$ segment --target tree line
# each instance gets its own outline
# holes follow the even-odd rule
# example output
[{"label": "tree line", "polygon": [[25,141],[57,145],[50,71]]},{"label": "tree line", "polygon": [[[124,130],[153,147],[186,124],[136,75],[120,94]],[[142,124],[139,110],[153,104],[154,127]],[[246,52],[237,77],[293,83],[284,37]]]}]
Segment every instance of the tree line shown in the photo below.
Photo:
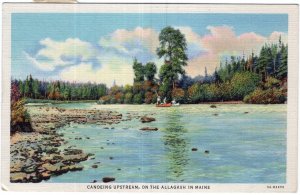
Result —
[{"label": "tree line", "polygon": [[15,89],[18,88],[21,98],[60,100],[97,100],[102,104],[113,104],[117,103],[122,104],[147,104],[156,103],[158,96],[166,98],[168,102],[175,100],[181,103],[194,103],[224,101],[243,101],[249,103],[282,103],[286,101],[287,97],[287,75],[288,45],[283,43],[280,37],[277,43],[266,43],[260,50],[256,56],[253,51],[250,56],[232,56],[224,62],[220,62],[220,66],[216,68],[214,72],[209,75],[205,66],[205,74],[197,76],[193,78],[185,74],[184,68],[187,64],[188,57],[186,53],[187,49],[186,39],[180,30],[170,27],[166,27],[159,33],[159,46],[156,51],[158,58],[162,58],[165,61],[159,70],[154,62],[141,63],[135,58],[132,66],[134,74],[134,81],[132,85],[119,86],[114,84],[111,88],[107,88],[105,84],[87,83],[73,83],[61,81],[40,81],[34,78],[30,75],[24,80],[16,80],[12,79]]},{"label": "tree line", "polygon": [[19,89],[20,95],[21,97],[35,99],[63,100],[97,100],[101,97],[107,93],[107,88],[105,84],[85,83],[75,83],[60,81],[39,81],[38,79],[34,79],[30,74],[24,81],[20,80],[13,80],[13,83],[16,83]]},{"label": "tree line", "polygon": [[188,59],[186,53],[187,47],[185,37],[180,31],[170,27],[166,27],[161,32],[159,36],[160,45],[157,49],[157,54],[159,58],[164,58],[164,63],[158,72],[158,78],[155,78],[157,71],[156,65],[151,61],[143,65],[134,58],[133,67],[135,77],[133,85],[119,86],[113,86],[106,96],[100,98],[100,103],[104,104],[121,103],[145,104],[155,103],[157,96],[166,97],[167,101],[175,100],[181,103],[195,103],[221,101],[243,101],[249,103],[284,103],[287,98],[287,73],[288,45],[283,43],[279,37],[278,43],[265,44],[260,50],[258,56],[253,53],[246,58],[245,56],[231,56],[229,61],[227,58],[224,63],[220,62],[220,66],[215,70],[213,74],[209,75],[206,68],[204,77],[200,75],[193,78],[185,74],[184,68],[187,64]]}]

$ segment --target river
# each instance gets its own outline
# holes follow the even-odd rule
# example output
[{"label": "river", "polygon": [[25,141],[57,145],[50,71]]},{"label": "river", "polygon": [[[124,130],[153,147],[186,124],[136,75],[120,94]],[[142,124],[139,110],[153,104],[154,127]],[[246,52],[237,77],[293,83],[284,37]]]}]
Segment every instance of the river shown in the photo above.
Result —
[{"label": "river", "polygon": [[[209,104],[193,105],[184,105],[168,108],[157,108],[153,105],[98,105],[94,103],[70,103],[54,105],[66,108],[111,110],[121,112],[124,118],[128,116],[147,115],[156,118],[156,121],[149,123],[142,123],[136,118],[116,124],[105,126],[98,125],[70,124],[58,130],[64,134],[65,139],[69,142],[65,147],[72,145],[82,149],[86,152],[95,154],[94,158],[80,163],[85,167],[82,171],[72,172],[50,178],[47,183],[88,183],[94,180],[101,181],[101,178],[108,176],[116,178],[115,182],[124,183],[238,183],[286,183],[286,142],[287,110],[286,105],[250,105],[246,104],[230,105],[223,104],[211,109]],[[141,127],[157,127],[159,131],[140,131]],[[98,162],[98,168],[91,167]],[[81,140],[74,138],[81,137]]]}]

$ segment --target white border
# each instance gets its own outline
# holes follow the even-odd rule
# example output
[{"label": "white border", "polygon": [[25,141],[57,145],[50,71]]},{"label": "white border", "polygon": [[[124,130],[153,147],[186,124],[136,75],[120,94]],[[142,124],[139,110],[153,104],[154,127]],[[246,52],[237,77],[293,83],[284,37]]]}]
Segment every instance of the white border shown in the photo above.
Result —
[{"label": "white border", "polygon": [[[133,13],[137,12],[150,13],[284,13],[289,15],[288,42],[289,46],[288,71],[288,105],[287,152],[287,182],[284,189],[267,189],[266,186],[271,184],[202,184],[210,186],[211,190],[183,190],[185,191],[176,190],[176,192],[256,192],[295,192],[297,188],[297,112],[298,105],[297,103],[298,85],[298,5],[249,5],[243,4],[237,5],[229,4],[225,5],[217,4],[132,4],[125,5],[111,4],[39,4],[27,3],[15,4],[7,3],[3,5],[3,48],[2,53],[3,57],[2,62],[2,126],[1,130],[2,140],[2,164],[1,169],[2,175],[2,187],[9,190],[26,191],[91,191],[86,188],[87,184],[45,184],[41,183],[35,184],[15,184],[9,183],[9,160],[10,156],[8,148],[10,147],[9,140],[9,120],[10,106],[9,102],[10,84],[10,60],[11,28],[10,30],[11,13],[28,13],[26,12],[40,13],[44,12],[51,13],[86,13],[90,12],[95,13]],[[171,191],[156,190],[155,192],[169,192]],[[124,190],[117,190],[123,193]]]}]

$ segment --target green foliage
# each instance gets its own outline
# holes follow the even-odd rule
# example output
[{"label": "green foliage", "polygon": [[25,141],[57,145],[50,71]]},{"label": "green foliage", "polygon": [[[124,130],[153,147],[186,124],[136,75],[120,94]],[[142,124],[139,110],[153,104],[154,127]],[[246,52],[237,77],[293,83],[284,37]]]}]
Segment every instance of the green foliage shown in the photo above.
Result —
[{"label": "green foliage", "polygon": [[185,91],[181,88],[176,88],[172,90],[172,96],[173,100],[176,100],[176,102],[181,102],[181,103],[185,101]]},{"label": "green foliage", "polygon": [[143,63],[138,62],[136,58],[135,58],[133,63],[133,67],[134,75],[135,75],[134,82],[140,82],[144,81],[145,69],[143,65],[141,64]]},{"label": "green foliage", "polygon": [[128,92],[125,94],[124,103],[129,104],[133,103],[132,102],[133,94],[130,92]]},{"label": "green foliage", "polygon": [[269,77],[265,80],[267,81],[265,82],[263,87],[266,89],[271,88],[279,88],[280,86],[280,80],[277,79],[273,77]]},{"label": "green foliage", "polygon": [[224,101],[233,100],[233,87],[230,81],[226,81],[228,82],[221,83],[218,85],[219,89],[220,97],[219,101]]},{"label": "green foliage", "polygon": [[28,114],[24,106],[25,102],[25,99],[20,97],[22,96],[21,95],[19,90],[19,86],[17,82],[18,81],[12,81],[11,84],[11,99],[10,106],[11,110],[10,115],[10,131],[11,133],[15,133],[17,131],[26,131],[24,132],[32,131],[32,130],[29,119],[30,119]]},{"label": "green foliage", "polygon": [[278,79],[282,79],[287,78],[287,70],[288,64],[287,66],[288,58],[288,46],[286,45],[281,44],[280,49],[279,58],[278,62],[279,61],[278,69],[276,71],[275,75]]},{"label": "green foliage", "polygon": [[145,66],[145,76],[148,81],[153,81],[154,78],[157,71],[156,65],[152,62],[148,62]]},{"label": "green foliage", "polygon": [[133,88],[132,86],[127,84],[126,86],[125,84],[124,91],[125,93],[130,92],[132,92]]},{"label": "green foliage", "polygon": [[249,94],[250,93],[255,90],[258,85],[260,80],[258,75],[254,73],[248,72],[238,72],[237,74],[236,72],[231,80],[231,82],[233,89],[232,94],[234,99],[237,100],[243,99],[245,95]]},{"label": "green foliage", "polygon": [[141,93],[137,94],[135,94],[133,98],[133,103],[136,104],[142,104],[143,102],[143,98]]},{"label": "green foliage", "polygon": [[171,92],[172,87],[172,83],[170,82],[163,82],[159,87],[159,91],[162,96],[162,97],[166,97],[166,99],[169,103],[172,99],[172,90]]},{"label": "green foliage", "polygon": [[58,81],[49,82],[41,81],[34,79],[30,76],[24,81],[13,81],[18,84],[20,91],[21,96],[25,98],[39,99],[62,100],[96,100],[103,96],[107,94],[107,87],[103,84],[81,83],[73,83]]},{"label": "green foliage", "polygon": [[189,86],[188,93],[188,97],[190,101],[190,103],[197,103],[202,102],[207,100],[207,90],[209,85],[207,84],[201,84],[197,83],[195,84],[190,87]]},{"label": "green foliage", "polygon": [[284,103],[286,100],[286,98],[282,90],[278,89],[269,89],[265,90],[259,89],[257,89],[251,93],[244,98],[244,102],[248,103],[257,104],[275,104]]},{"label": "green foliage", "polygon": [[24,109],[25,100],[23,99],[19,99],[21,100],[17,100],[17,101],[12,103],[11,106],[11,125],[13,126],[19,123],[21,123],[26,122],[25,111],[25,107]]},{"label": "green foliage", "polygon": [[159,75],[162,85],[161,89],[163,93],[167,98],[169,102],[171,98],[171,91],[176,87],[175,84],[178,80],[180,76],[186,74],[183,67],[187,65],[187,61],[188,59],[186,54],[187,46],[186,40],[183,34],[177,29],[173,28],[169,26],[163,29],[160,33],[159,38],[160,45],[157,49],[157,54],[159,58],[164,57],[165,61],[160,70]]}]

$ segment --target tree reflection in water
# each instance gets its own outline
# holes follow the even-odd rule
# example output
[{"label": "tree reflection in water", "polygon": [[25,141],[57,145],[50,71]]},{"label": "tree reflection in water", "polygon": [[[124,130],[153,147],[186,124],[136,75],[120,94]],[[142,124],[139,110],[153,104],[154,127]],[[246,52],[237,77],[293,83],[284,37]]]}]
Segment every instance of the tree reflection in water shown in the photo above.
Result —
[{"label": "tree reflection in water", "polygon": [[166,151],[166,155],[167,159],[169,162],[169,166],[167,175],[167,179],[171,181],[168,182],[178,182],[183,181],[181,177],[184,175],[184,169],[188,162],[189,161],[187,152],[188,149],[187,144],[188,146],[188,141],[184,134],[188,131],[184,128],[184,124],[180,121],[181,117],[180,113],[179,114],[177,110],[171,111],[167,117],[168,119],[164,133],[163,139]]}]

